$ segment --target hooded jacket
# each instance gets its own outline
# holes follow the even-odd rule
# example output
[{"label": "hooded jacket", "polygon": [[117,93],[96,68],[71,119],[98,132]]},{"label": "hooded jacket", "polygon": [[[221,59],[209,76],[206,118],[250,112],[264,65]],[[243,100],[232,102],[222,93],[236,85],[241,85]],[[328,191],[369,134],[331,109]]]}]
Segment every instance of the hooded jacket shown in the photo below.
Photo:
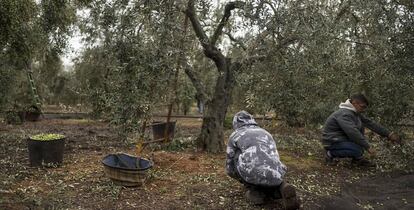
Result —
[{"label": "hooded jacket", "polygon": [[322,143],[326,149],[333,144],[339,142],[346,141],[350,141],[356,143],[368,151],[369,147],[368,141],[364,135],[364,129],[367,128],[384,137],[388,136],[390,133],[387,129],[365,117],[361,114],[356,112],[356,110],[349,100],[349,98],[345,103],[341,103],[338,110],[331,114],[327,119],[324,126],[322,134]]},{"label": "hooded jacket", "polygon": [[227,152],[226,171],[228,175],[234,178],[250,184],[262,186],[279,186],[282,182],[282,178],[286,172],[286,166],[280,161],[275,142],[271,134],[258,126],[252,115],[251,115],[245,111],[241,111],[234,116],[233,121],[233,125],[234,131],[231,135],[227,147]]}]

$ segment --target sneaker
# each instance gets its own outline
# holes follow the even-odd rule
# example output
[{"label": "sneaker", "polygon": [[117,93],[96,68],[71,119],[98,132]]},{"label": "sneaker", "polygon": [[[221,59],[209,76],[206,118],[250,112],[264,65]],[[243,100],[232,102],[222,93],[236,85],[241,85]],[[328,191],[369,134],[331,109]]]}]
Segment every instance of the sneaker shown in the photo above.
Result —
[{"label": "sneaker", "polygon": [[252,189],[248,189],[246,192],[245,196],[248,201],[254,205],[259,205],[264,204],[265,199],[265,195],[264,193],[257,190]]},{"label": "sneaker", "polygon": [[351,164],[361,167],[376,167],[376,164],[364,158],[360,158],[362,159],[352,159]]},{"label": "sneaker", "polygon": [[296,194],[296,190],[295,190],[294,186],[289,184],[284,181],[281,185],[280,187],[280,191],[282,195],[284,209],[289,210],[294,210],[299,209],[300,205],[299,200]]},{"label": "sneaker", "polygon": [[339,162],[339,160],[334,158],[331,156],[329,151],[328,150],[325,154],[325,161],[326,165],[333,166],[337,165]]}]

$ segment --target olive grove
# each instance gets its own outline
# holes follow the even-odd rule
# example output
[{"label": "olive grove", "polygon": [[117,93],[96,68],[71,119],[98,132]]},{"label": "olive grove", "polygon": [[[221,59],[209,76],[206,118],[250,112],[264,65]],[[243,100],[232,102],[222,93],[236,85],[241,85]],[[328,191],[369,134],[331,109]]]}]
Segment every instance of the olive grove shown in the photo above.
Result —
[{"label": "olive grove", "polygon": [[[325,0],[308,1],[268,0],[229,1],[185,0],[176,1],[120,0],[48,1],[22,1],[0,0],[0,70],[1,74],[0,107],[3,111],[18,101],[30,100],[25,82],[24,70],[30,69],[34,71],[44,103],[54,103],[61,101],[62,93],[74,103],[80,102],[89,108],[94,115],[108,119],[120,128],[120,133],[126,139],[129,132],[138,132],[158,106],[175,102],[187,108],[195,98],[206,104],[198,144],[202,150],[218,153],[224,149],[224,132],[223,123],[230,110],[246,109],[257,114],[272,112],[281,121],[291,126],[320,125],[333,110],[352,93],[359,92],[365,93],[372,102],[367,114],[388,125],[394,125],[413,118],[414,112],[414,6],[412,1],[371,0],[365,1]],[[77,58],[72,72],[62,72],[62,64],[59,57],[64,51],[68,37],[75,25],[82,34],[85,45],[85,51]]]}]

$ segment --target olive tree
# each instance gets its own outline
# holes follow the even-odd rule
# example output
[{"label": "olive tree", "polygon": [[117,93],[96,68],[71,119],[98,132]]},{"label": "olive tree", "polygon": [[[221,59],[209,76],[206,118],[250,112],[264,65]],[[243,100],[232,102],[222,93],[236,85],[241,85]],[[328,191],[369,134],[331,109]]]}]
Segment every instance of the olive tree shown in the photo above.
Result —
[{"label": "olive tree", "polygon": [[[22,1],[0,0],[0,7],[0,70],[4,79],[1,95],[1,99],[7,99],[9,106],[17,100],[21,95],[28,95],[27,83],[24,83],[26,76],[26,71],[33,71],[36,79],[42,78],[43,85],[47,83],[43,78],[52,76],[55,77],[60,68],[49,68],[52,60],[56,61],[59,65],[59,57],[66,46],[67,39],[71,31],[71,26],[75,20],[75,10],[76,6],[74,1],[54,1],[50,0],[34,1]],[[6,101],[1,101],[0,106],[7,106]],[[30,101],[30,97],[23,97],[27,100]],[[53,78],[48,79],[53,80]]]},{"label": "olive tree", "polygon": [[180,17],[175,15],[173,8],[175,1],[112,1],[99,0],[90,2],[84,6],[89,10],[90,17],[84,19],[79,26],[86,37],[86,41],[90,44],[90,48],[86,50],[77,63],[75,70],[81,82],[79,88],[90,102],[95,113],[107,114],[108,118],[121,129],[124,138],[132,131],[137,131],[150,116],[156,104],[167,101],[171,101],[172,85],[177,71],[176,46],[176,37],[180,32],[178,21]]},{"label": "olive tree", "polygon": [[368,114],[374,116],[378,116],[385,122],[395,122],[409,114],[410,110],[409,106],[412,102],[413,78],[409,70],[412,63],[406,57],[412,53],[412,41],[407,30],[412,23],[412,8],[397,2],[379,1],[365,1],[361,2],[345,1],[321,1],[313,2],[293,1],[264,2],[273,11],[269,17],[264,16],[264,22],[268,21],[273,24],[272,36],[262,42],[261,47],[268,54],[267,59],[255,64],[255,74],[244,73],[239,81],[241,92],[245,93],[244,103],[252,107],[275,111],[279,118],[291,125],[321,124],[327,116],[331,112],[352,93],[359,92],[365,93],[373,102]]}]

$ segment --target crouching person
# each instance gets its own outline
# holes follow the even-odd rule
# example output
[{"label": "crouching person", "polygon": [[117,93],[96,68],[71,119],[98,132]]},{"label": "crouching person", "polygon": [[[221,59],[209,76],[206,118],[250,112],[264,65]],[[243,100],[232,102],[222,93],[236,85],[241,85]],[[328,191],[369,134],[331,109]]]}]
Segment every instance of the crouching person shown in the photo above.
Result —
[{"label": "crouching person", "polygon": [[388,137],[391,142],[397,143],[401,143],[399,136],[380,125],[363,116],[362,114],[369,105],[367,98],[362,94],[354,94],[345,102],[340,104],[339,109],[330,115],[326,121],[322,134],[322,143],[326,152],[325,157],[326,163],[329,165],[335,165],[339,160],[338,158],[352,158],[352,163],[358,166],[364,166],[371,167],[376,165],[363,157],[364,150],[369,153],[376,154],[372,147],[370,147],[368,139],[364,135],[365,127],[384,137]]},{"label": "crouching person", "polygon": [[233,117],[233,127],[234,131],[230,136],[227,147],[227,151],[226,171],[229,176],[241,182],[247,188],[246,195],[247,200],[256,205],[264,204],[265,200],[273,198],[282,198],[285,209],[298,209],[300,205],[296,193],[295,188],[291,185],[282,180],[287,170],[285,165],[280,161],[275,142],[271,134],[258,126],[252,115],[245,111],[240,111]]}]

